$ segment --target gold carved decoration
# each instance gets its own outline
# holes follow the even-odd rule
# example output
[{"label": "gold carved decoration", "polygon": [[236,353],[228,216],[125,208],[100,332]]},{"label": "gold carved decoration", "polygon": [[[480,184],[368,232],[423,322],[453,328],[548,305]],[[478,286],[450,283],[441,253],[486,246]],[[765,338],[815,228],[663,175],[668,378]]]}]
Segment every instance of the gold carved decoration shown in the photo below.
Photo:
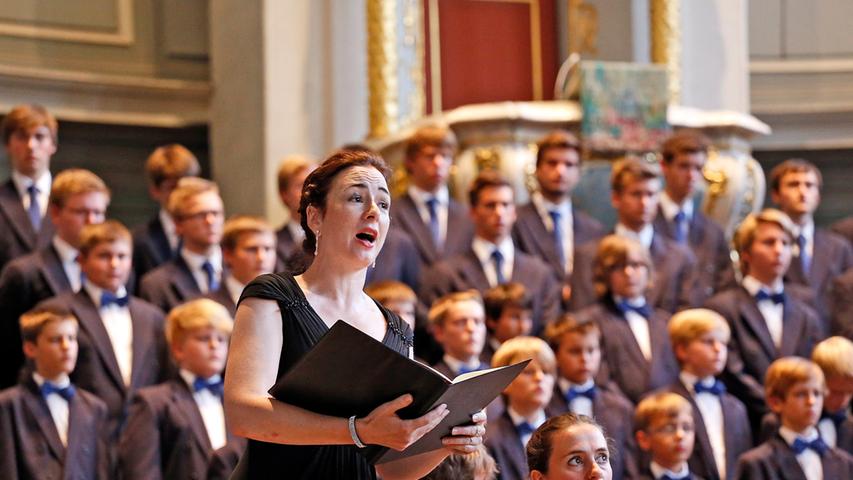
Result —
[{"label": "gold carved decoration", "polygon": [[707,183],[707,200],[705,206],[705,212],[711,212],[715,210],[717,201],[724,196],[725,196],[728,188],[728,178],[724,170],[711,168],[710,165],[718,164],[713,160],[719,154],[714,150],[708,151],[708,159],[702,171],[703,176]]},{"label": "gold carved decoration", "polygon": [[665,65],[668,75],[668,85],[670,104],[680,104],[681,94],[681,48],[680,11],[680,0],[651,0],[650,8],[651,12],[652,62]]},{"label": "gold carved decoration", "polygon": [[382,137],[398,130],[399,126],[397,122],[398,109],[398,65],[396,29],[396,2],[392,0],[367,0],[369,103],[370,130],[369,137]]},{"label": "gold carved decoration", "polygon": [[596,55],[598,51],[597,43],[599,30],[599,23],[598,10],[596,6],[581,0],[568,0],[568,29],[569,53],[588,54]]},{"label": "gold carved decoration", "polygon": [[474,150],[475,162],[477,167],[477,171],[481,172],[485,170],[499,170],[501,163],[501,157],[499,149],[495,147],[489,148],[478,148]]}]

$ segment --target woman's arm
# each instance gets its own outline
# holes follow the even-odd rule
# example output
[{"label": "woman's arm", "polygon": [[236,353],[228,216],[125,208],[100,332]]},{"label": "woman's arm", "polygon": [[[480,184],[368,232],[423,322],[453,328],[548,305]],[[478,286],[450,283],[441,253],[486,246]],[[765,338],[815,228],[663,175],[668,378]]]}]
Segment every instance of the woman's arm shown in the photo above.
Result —
[{"label": "woman's arm", "polygon": [[[300,445],[352,444],[346,419],[322,415],[275,400],[266,392],[275,383],[283,341],[279,307],[275,301],[250,298],[242,302],[237,312],[230,347],[225,386],[225,410],[229,428],[237,435],[266,442]],[[361,440],[366,443],[382,445],[401,450],[421,437],[437,425],[447,415],[444,405],[416,419],[402,421],[395,412],[411,403],[411,396],[405,395],[378,407],[366,417],[358,420],[356,427]]]}]

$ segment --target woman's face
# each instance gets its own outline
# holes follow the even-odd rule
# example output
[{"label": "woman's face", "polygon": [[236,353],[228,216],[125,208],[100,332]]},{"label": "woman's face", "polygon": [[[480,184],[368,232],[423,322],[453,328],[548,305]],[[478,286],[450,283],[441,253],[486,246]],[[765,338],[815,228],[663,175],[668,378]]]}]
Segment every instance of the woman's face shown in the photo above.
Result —
[{"label": "woman's face", "polygon": [[334,177],[326,199],[325,212],[313,206],[307,208],[309,226],[318,236],[318,257],[334,258],[345,263],[355,262],[359,268],[365,268],[373,262],[385,241],[390,221],[390,195],[385,178],[376,168],[368,166],[354,166],[342,171]]},{"label": "woman's face", "polygon": [[535,470],[531,474],[531,480],[575,480],[598,479],[611,480],[612,473],[609,461],[609,452],[607,443],[599,427],[588,424],[577,424],[567,429],[554,433],[551,441],[552,449],[548,464],[548,474]]}]

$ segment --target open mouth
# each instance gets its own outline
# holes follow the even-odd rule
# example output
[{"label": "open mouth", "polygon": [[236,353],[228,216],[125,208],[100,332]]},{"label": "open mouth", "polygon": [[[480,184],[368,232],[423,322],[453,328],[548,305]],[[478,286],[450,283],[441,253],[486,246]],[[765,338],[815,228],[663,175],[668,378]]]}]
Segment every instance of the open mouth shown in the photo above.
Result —
[{"label": "open mouth", "polygon": [[376,231],[371,229],[367,229],[361,231],[356,234],[356,238],[371,245],[375,243],[377,236]]}]

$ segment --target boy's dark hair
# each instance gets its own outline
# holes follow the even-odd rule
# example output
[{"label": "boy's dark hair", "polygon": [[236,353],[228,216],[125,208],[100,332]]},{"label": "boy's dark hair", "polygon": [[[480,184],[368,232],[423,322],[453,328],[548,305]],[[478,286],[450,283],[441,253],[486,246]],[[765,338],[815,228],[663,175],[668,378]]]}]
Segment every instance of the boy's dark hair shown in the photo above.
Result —
[{"label": "boy's dark hair", "polygon": [[507,307],[515,307],[527,310],[532,310],[532,298],[522,284],[515,282],[509,282],[489,289],[485,291],[483,296],[486,318],[490,320],[495,320],[499,319]]}]

